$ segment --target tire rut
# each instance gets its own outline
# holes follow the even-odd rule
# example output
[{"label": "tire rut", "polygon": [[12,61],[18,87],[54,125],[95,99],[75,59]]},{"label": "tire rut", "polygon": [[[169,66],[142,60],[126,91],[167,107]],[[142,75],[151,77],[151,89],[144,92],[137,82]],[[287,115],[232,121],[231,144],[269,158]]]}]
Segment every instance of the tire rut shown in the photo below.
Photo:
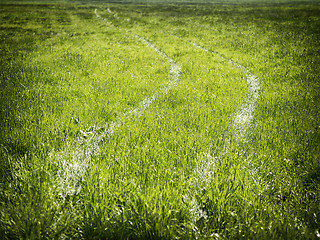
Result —
[{"label": "tire rut", "polygon": [[97,158],[100,152],[99,144],[106,138],[110,138],[114,133],[116,129],[120,127],[124,119],[141,116],[145,110],[149,108],[152,103],[159,97],[167,93],[171,89],[175,87],[180,79],[181,73],[182,73],[181,68],[175,61],[160,50],[152,43],[146,39],[125,29],[123,29],[115,25],[103,18],[97,13],[97,9],[94,10],[95,14],[97,18],[102,20],[112,26],[131,35],[151,49],[168,62],[170,66],[169,77],[167,84],[159,89],[156,93],[140,102],[138,106],[122,114],[122,116],[115,120],[104,125],[106,126],[94,128],[88,131],[80,131],[83,135],[76,139],[71,143],[69,143],[59,152],[52,151],[49,155],[50,160],[57,163],[59,165],[58,178],[58,190],[59,194],[63,199],[70,195],[77,194],[81,191],[80,183],[83,179],[85,174],[91,163],[93,158]]}]

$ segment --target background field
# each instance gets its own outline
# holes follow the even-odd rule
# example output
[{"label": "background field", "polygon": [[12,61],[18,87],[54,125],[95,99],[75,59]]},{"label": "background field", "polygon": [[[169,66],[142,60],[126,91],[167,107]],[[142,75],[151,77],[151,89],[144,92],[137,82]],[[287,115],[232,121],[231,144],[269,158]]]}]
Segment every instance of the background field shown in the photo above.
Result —
[{"label": "background field", "polygon": [[[316,239],[320,237],[320,163],[320,97],[320,6],[318,2],[303,1],[263,2],[209,2],[201,4],[143,1],[126,4],[99,2],[44,1],[40,2],[10,2],[0,1],[0,158],[0,234],[6,239],[264,239]],[[245,112],[251,117],[237,122],[238,116]]]}]

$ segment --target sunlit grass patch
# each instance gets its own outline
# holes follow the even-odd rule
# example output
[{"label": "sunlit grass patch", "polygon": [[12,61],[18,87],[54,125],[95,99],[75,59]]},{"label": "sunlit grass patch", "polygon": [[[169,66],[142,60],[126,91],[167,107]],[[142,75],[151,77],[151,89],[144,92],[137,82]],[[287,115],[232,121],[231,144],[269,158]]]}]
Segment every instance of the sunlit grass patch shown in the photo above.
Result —
[{"label": "sunlit grass patch", "polygon": [[[319,93],[319,25],[319,7],[315,4],[281,4],[276,6],[265,3],[241,5],[227,4],[146,5],[142,4],[71,3],[33,4],[1,4],[1,12],[0,117],[1,121],[0,166],[0,233],[7,239],[67,239],[203,239],[230,238],[313,239],[319,237]],[[253,90],[252,80],[260,80],[256,96]],[[247,116],[244,110],[252,105]],[[242,130],[248,134],[236,134]]]}]

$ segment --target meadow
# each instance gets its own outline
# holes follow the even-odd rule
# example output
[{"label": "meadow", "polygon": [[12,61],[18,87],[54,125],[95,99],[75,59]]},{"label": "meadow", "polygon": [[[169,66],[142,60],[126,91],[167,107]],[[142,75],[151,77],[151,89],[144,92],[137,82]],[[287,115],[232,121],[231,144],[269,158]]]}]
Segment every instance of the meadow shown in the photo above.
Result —
[{"label": "meadow", "polygon": [[320,238],[320,34],[320,4],[316,1],[248,1],[243,2],[224,1],[175,1],[108,2],[100,1],[0,1],[0,236],[4,239],[316,239]]}]

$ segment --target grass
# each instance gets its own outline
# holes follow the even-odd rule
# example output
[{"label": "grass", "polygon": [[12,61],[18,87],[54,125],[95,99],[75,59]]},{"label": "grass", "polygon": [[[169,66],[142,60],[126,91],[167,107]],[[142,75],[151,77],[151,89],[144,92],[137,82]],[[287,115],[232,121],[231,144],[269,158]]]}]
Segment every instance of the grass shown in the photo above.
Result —
[{"label": "grass", "polygon": [[[319,145],[320,122],[319,115],[319,6],[316,2],[272,4],[264,3],[231,4],[127,4],[63,2],[49,3],[2,3],[0,7],[1,75],[0,80],[1,116],[0,177],[0,232],[5,239],[217,239],[314,239],[319,238]],[[234,125],[234,118],[244,105],[248,90],[246,72],[231,64],[228,59],[240,64],[259,78],[261,88],[247,136],[238,139]],[[182,69],[177,83],[166,92],[161,90],[168,86],[172,64],[169,59]],[[150,105],[138,112],[142,102],[152,96],[157,96]],[[146,40],[157,48],[157,52],[141,39]],[[204,48],[198,48],[191,43],[195,43]]]}]

